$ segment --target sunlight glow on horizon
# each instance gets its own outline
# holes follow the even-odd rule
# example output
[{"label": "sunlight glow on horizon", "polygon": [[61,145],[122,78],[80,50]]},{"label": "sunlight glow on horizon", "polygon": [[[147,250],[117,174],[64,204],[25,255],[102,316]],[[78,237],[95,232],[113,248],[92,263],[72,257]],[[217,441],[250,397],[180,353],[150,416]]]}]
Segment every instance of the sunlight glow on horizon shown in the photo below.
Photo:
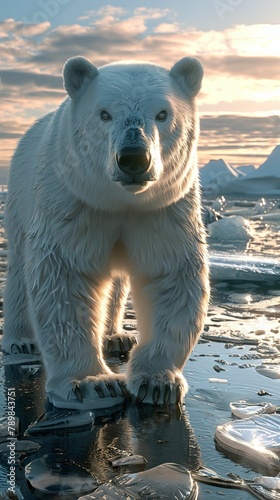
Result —
[{"label": "sunlight glow on horizon", "polygon": [[[204,31],[184,28],[170,9],[143,7],[137,9],[105,5],[93,14],[81,11],[80,22],[59,25],[52,28],[49,21],[32,25],[10,19],[0,21],[0,42],[3,63],[0,69],[2,97],[1,126],[2,151],[0,166],[7,166],[17,141],[27,128],[38,118],[57,107],[66,95],[63,88],[61,74],[63,64],[67,58],[79,53],[90,59],[98,66],[119,59],[133,58],[148,60],[169,67],[186,55],[194,55],[202,61],[205,71],[202,91],[197,102],[202,124],[202,131],[199,144],[200,164],[218,156],[235,165],[252,163],[258,167],[280,141],[280,114],[279,110],[280,94],[280,60],[279,56],[280,36],[280,25],[264,24],[245,25],[241,24],[229,28]],[[148,28],[152,19],[152,29]],[[112,55],[112,42],[115,50]]]}]

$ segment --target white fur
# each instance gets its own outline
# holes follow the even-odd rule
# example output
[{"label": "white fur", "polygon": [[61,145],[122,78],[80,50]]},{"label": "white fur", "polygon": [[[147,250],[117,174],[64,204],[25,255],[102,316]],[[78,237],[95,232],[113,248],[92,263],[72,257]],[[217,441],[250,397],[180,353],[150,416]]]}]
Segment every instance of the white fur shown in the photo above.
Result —
[{"label": "white fur", "polygon": [[[182,368],[202,329],[208,302],[208,272],[204,232],[201,221],[196,159],[198,126],[194,100],[201,84],[202,72],[200,63],[194,59],[186,58],[176,63],[170,71],[148,63],[116,63],[97,68],[84,58],[78,57],[67,61],[64,70],[64,84],[69,95],[57,110],[38,121],[24,136],[15,153],[11,167],[6,215],[6,226],[9,244],[9,269],[5,299],[5,327],[2,350],[10,353],[12,344],[30,350],[33,336],[42,354],[47,374],[47,390],[55,392],[64,399],[73,398],[73,387],[79,383],[84,398],[98,398],[97,386],[109,394],[105,381],[109,382],[116,394],[120,394],[119,382],[123,377],[112,373],[104,361],[102,347],[104,332],[116,333],[119,329],[127,292],[119,293],[120,303],[109,327],[106,311],[113,311],[109,293],[113,276],[120,275],[127,288],[125,276],[129,275],[137,315],[140,344],[132,350],[127,371],[127,387],[135,397],[139,390],[146,391],[145,401],[182,398],[186,390]],[[138,139],[151,153],[150,180],[142,185],[121,185],[116,155],[126,144],[128,131],[137,129]],[[167,120],[162,122],[155,119],[162,109],[168,112]],[[110,114],[112,120],[102,121],[99,114],[104,110]]]}]

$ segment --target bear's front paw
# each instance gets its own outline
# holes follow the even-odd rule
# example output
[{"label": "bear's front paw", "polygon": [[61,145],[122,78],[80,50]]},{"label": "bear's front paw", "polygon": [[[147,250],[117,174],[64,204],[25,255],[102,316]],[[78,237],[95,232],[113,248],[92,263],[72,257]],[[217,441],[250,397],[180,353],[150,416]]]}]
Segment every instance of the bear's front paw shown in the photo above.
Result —
[{"label": "bear's front paw", "polygon": [[48,398],[53,405],[58,408],[81,409],[99,409],[108,408],[123,403],[124,399],[129,397],[129,394],[126,388],[124,375],[119,374],[115,374],[107,374],[95,376],[89,376],[80,381],[73,381],[66,392],[62,395],[60,391],[48,391]]},{"label": "bear's front paw", "polygon": [[176,371],[166,370],[165,372],[152,374],[146,373],[133,373],[127,383],[127,387],[130,392],[138,405],[141,403],[165,406],[181,405],[188,388],[187,382],[180,371]]},{"label": "bear's front paw", "polygon": [[115,357],[124,360],[122,361],[127,361],[129,353],[134,346],[138,343],[137,335],[126,333],[121,334],[115,334],[111,336],[107,336],[104,341],[104,354],[106,358]]},{"label": "bear's front paw", "polygon": [[83,401],[83,399],[93,399],[100,398],[98,399],[111,398],[120,398],[128,397],[129,394],[126,388],[125,381],[125,376],[120,374],[103,374],[105,375],[93,376],[89,376],[77,383],[74,389],[74,393],[79,400]]}]

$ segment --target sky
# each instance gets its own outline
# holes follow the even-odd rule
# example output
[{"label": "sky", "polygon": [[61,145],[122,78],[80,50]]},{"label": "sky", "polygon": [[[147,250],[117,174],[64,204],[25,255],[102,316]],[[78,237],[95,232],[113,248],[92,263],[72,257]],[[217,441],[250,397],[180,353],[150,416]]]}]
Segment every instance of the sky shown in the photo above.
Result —
[{"label": "sky", "polygon": [[10,159],[18,141],[22,135],[36,119],[57,107],[66,96],[62,83],[62,67],[67,58],[79,54],[85,56],[98,66],[120,59],[139,59],[157,63],[169,68],[179,59],[185,56],[195,56],[203,63],[205,74],[202,89],[198,99],[198,106],[201,122],[201,133],[199,143],[199,162],[201,167],[210,160],[222,158],[234,166],[252,164],[258,167],[280,141],[280,0],[151,0],[145,2],[121,0],[102,2],[94,0],[10,0],[0,4],[0,87],[1,103],[0,126],[0,167],[8,167]]}]

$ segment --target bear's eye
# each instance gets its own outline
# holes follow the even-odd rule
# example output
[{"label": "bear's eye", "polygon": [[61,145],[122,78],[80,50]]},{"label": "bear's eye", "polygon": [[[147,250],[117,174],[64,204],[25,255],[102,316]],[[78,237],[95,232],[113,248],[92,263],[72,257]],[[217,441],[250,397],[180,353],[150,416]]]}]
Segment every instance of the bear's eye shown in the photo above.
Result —
[{"label": "bear's eye", "polygon": [[162,121],[162,122],[166,120],[167,118],[167,111],[163,110],[156,115],[156,120],[158,121]]},{"label": "bear's eye", "polygon": [[111,121],[112,119],[111,115],[106,111],[104,110],[102,110],[100,114],[100,116],[103,122],[104,121]]}]

